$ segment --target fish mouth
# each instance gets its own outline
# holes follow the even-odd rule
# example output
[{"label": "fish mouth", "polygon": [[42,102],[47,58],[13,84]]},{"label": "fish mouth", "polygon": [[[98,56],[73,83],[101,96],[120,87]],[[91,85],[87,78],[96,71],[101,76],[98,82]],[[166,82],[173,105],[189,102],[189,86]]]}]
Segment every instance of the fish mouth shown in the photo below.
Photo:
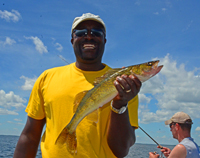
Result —
[{"label": "fish mouth", "polygon": [[150,76],[153,77],[155,75],[160,72],[160,71],[163,67],[163,65],[158,66],[159,60],[155,61],[155,62],[152,67],[152,72],[154,73]]},{"label": "fish mouth", "polygon": [[157,68],[158,66],[159,61],[156,61],[154,65],[154,68]]},{"label": "fish mouth", "polygon": [[157,66],[154,68],[156,71],[156,75],[163,67],[163,65],[159,65],[161,66]]},{"label": "fish mouth", "polygon": [[156,64],[152,67],[155,69],[157,69],[162,70],[160,69],[164,66],[162,65],[158,66],[159,60],[158,60],[154,63]]}]

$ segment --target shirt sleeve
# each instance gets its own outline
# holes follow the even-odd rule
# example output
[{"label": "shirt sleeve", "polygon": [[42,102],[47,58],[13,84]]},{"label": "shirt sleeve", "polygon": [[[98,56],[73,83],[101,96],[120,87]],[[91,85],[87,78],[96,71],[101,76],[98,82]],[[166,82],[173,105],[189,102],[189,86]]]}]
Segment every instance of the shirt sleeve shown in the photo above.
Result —
[{"label": "shirt sleeve", "polygon": [[45,116],[44,105],[44,101],[42,93],[42,87],[44,83],[44,79],[45,73],[42,73],[36,81],[33,87],[29,100],[28,104],[25,110],[26,111],[28,116],[35,119],[40,120],[44,118]]},{"label": "shirt sleeve", "polygon": [[138,99],[138,95],[136,96],[130,101],[129,100],[128,106],[129,118],[131,126],[137,127],[136,128],[137,130],[138,126],[138,107],[139,103]]}]

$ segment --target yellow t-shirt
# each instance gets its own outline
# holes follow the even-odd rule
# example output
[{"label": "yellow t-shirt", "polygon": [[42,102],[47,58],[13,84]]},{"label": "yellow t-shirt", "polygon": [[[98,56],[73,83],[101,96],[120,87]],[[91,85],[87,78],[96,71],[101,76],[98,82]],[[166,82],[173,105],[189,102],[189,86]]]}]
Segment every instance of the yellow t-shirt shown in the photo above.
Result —
[{"label": "yellow t-shirt", "polygon": [[[86,118],[83,119],[79,124],[76,129],[77,143],[77,155],[71,155],[64,144],[62,147],[55,145],[56,140],[58,136],[64,127],[68,124],[71,119],[73,115],[73,104],[75,96],[80,92],[93,88],[93,82],[95,78],[103,75],[109,68],[106,64],[104,69],[99,71],[83,71],[77,68],[73,62],[72,64],[65,66],[50,69],[43,72],[37,80],[32,90],[29,101],[26,111],[29,117],[39,120],[46,117],[46,128],[45,132],[42,137],[41,144],[42,158],[61,158],[66,157],[73,158],[71,157],[84,158],[113,158],[115,157],[108,145],[106,135],[107,127],[110,111],[110,106],[104,106],[99,109],[99,118],[98,123],[95,123]],[[132,126],[138,127],[138,98],[137,95],[134,99],[129,102],[128,107],[129,112],[130,122]]]}]

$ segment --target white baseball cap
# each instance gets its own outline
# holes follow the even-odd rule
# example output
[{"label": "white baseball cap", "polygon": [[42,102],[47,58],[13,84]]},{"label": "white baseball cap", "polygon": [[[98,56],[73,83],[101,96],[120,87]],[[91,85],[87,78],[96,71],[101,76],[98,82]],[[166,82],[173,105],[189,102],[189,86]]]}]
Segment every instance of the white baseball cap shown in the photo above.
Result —
[{"label": "white baseball cap", "polygon": [[187,114],[183,112],[179,112],[175,113],[172,117],[173,118],[168,119],[170,120],[165,121],[165,125],[168,125],[172,123],[172,122],[186,124],[193,124],[191,117]]},{"label": "white baseball cap", "polygon": [[95,15],[90,13],[86,13],[82,15],[83,16],[77,17],[75,18],[72,25],[71,32],[72,34],[74,28],[75,29],[78,25],[79,24],[84,21],[88,20],[92,20],[98,22],[103,25],[103,26],[105,30],[106,33],[106,28],[105,24],[102,19],[101,19],[99,15]]}]

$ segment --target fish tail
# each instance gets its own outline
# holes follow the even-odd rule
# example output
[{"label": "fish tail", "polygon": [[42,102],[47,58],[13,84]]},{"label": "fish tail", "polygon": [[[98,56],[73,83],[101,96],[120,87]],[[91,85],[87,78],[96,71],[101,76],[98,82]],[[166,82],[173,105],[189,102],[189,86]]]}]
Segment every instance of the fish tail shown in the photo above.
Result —
[{"label": "fish tail", "polygon": [[67,148],[69,152],[73,155],[77,154],[77,145],[76,132],[72,132],[74,133],[70,134],[67,128],[64,128],[58,137],[55,143],[57,145],[61,147],[62,145],[66,143]]},{"label": "fish tail", "polygon": [[77,143],[76,134],[74,131],[72,134],[68,134],[66,142],[67,148],[69,152],[73,155],[77,154]]}]

